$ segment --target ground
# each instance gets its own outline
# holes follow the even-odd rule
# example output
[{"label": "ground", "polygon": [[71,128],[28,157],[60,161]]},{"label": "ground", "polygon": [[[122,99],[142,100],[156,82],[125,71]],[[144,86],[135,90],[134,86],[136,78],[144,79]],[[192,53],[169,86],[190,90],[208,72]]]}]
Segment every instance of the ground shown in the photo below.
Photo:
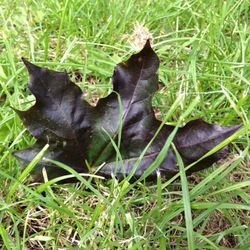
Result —
[{"label": "ground", "polygon": [[[128,0],[112,1],[76,0],[54,1],[11,1],[1,0],[0,5],[0,138],[0,245],[2,249],[230,249],[250,249],[250,180],[249,133],[250,121],[250,4],[248,0],[208,1],[196,0],[178,1],[152,0],[132,1]],[[110,79],[115,65],[141,49],[147,38],[151,38],[153,46],[162,62],[159,70],[160,90],[154,97],[153,102],[157,116],[160,120],[169,115],[168,123],[174,125],[183,112],[189,110],[189,115],[184,122],[201,117],[209,122],[225,125],[243,124],[245,129],[236,136],[230,146],[231,152],[227,158],[208,169],[192,175],[186,179],[166,180],[159,178],[156,183],[142,182],[130,188],[127,182],[120,183],[115,180],[88,182],[83,180],[75,184],[33,184],[24,168],[13,156],[14,151],[34,144],[34,140],[25,128],[11,107],[22,110],[28,109],[34,102],[34,98],[27,89],[28,76],[20,59],[24,57],[41,66],[68,72],[73,81],[83,89],[87,100],[94,105],[97,99],[108,94],[112,89]],[[181,100],[175,112],[168,113],[176,98],[182,96]],[[194,106],[189,105],[196,97],[200,101]]]}]

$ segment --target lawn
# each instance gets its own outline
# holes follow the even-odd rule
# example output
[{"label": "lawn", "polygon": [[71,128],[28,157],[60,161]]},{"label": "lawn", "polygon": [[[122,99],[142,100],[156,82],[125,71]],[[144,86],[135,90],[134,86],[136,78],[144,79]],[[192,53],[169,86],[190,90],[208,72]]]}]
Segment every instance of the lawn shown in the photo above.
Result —
[{"label": "lawn", "polygon": [[[97,1],[92,0],[14,1],[0,0],[0,186],[0,249],[191,249],[250,249],[250,136],[250,4],[248,0],[207,1],[197,0],[176,1],[154,0],[133,1],[129,0]],[[182,124],[201,117],[208,122],[223,125],[243,124],[245,128],[235,135],[230,145],[231,152],[227,158],[200,172],[187,177],[181,164],[180,178],[164,179],[159,176],[156,182],[141,181],[131,185],[127,181],[119,182],[114,178],[108,181],[97,179],[93,182],[78,175],[79,182],[71,184],[63,184],[48,182],[45,175],[45,184],[32,183],[29,172],[35,166],[37,158],[27,166],[22,166],[13,155],[15,151],[31,145],[36,141],[29,133],[11,107],[21,110],[26,110],[34,104],[34,97],[27,88],[28,74],[21,60],[23,56],[37,65],[60,71],[67,70],[72,80],[85,92],[85,99],[94,105],[99,98],[107,95],[112,91],[111,78],[114,66],[142,48],[147,38],[151,38],[153,47],[160,59],[161,63],[159,70],[160,89],[153,98],[153,104],[158,119],[163,120],[167,116],[167,124],[176,125],[182,115],[187,114]],[[180,101],[177,106],[172,106],[178,97]]]}]

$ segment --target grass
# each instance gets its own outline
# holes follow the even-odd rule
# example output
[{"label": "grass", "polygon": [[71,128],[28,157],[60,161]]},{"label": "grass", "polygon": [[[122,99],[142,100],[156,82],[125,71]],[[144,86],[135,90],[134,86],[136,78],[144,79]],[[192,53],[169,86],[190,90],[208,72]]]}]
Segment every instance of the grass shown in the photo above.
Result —
[{"label": "grass", "polygon": [[[250,173],[249,140],[250,112],[250,5],[248,0],[208,1],[196,0],[178,1],[133,1],[129,0],[111,1],[72,0],[58,1],[12,1],[0,0],[0,160],[0,249],[230,249],[250,249],[250,194],[249,181]],[[27,90],[28,77],[20,58],[25,57],[39,65],[59,70],[67,70],[75,82],[80,85],[89,101],[94,103],[98,97],[107,95],[111,90],[111,77],[114,65],[140,49],[147,37],[153,37],[153,45],[161,61],[159,72],[161,88],[153,100],[157,116],[171,124],[177,124],[185,112],[185,122],[202,116],[206,121],[225,125],[244,124],[245,128],[236,135],[231,146],[232,152],[228,158],[201,172],[186,177],[181,158],[177,156],[180,168],[180,179],[173,178],[167,181],[158,177],[156,183],[146,183],[142,180],[134,185],[129,185],[126,181],[119,183],[114,179],[107,182],[96,180],[96,184],[91,183],[78,174],[64,166],[79,179],[79,183],[63,185],[55,184],[56,181],[47,181],[43,184],[35,185],[29,181],[28,175],[41,155],[37,156],[32,163],[23,170],[12,154],[15,150],[32,145],[34,141],[10,107],[24,110],[31,106],[34,99]]]}]

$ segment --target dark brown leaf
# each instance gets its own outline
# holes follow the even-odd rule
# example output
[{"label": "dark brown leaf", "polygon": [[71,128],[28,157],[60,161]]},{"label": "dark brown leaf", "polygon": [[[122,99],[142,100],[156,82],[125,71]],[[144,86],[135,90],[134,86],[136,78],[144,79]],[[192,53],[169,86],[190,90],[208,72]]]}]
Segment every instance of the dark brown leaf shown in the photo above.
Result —
[{"label": "dark brown leaf", "polygon": [[[16,152],[17,157],[26,163],[30,162],[47,142],[50,146],[44,157],[65,163],[79,172],[88,172],[86,162],[94,169],[104,163],[98,174],[108,177],[113,173],[120,179],[129,174],[135,163],[145,147],[155,134],[161,122],[156,119],[151,103],[153,94],[158,88],[158,79],[156,73],[159,66],[159,60],[148,40],[142,51],[130,57],[128,61],[118,64],[115,68],[112,79],[114,91],[107,97],[99,100],[96,107],[92,107],[82,98],[83,94],[79,87],[72,83],[69,79],[67,73],[58,72],[38,67],[23,59],[30,75],[29,88],[36,98],[36,104],[27,111],[16,111],[24,124],[37,141],[33,147]],[[221,127],[217,125],[209,124],[200,119],[190,122],[178,131],[174,139],[175,144],[182,157],[185,164],[187,165],[197,160],[236,131],[240,126]],[[134,178],[139,178],[155,159],[164,145],[166,140],[174,128],[170,126],[164,125],[144,156],[134,174]],[[158,170],[163,176],[170,177],[179,171],[173,151],[170,147],[165,158],[157,169],[152,172],[150,177],[155,177]],[[46,167],[49,179],[66,173],[48,162],[41,160],[34,171],[35,180],[42,180],[41,168]],[[208,167],[214,162],[226,156],[226,147],[191,168],[189,173]],[[118,145],[123,161],[117,163],[117,154],[112,141]],[[118,95],[120,96],[121,106],[118,101]],[[119,129],[122,125],[121,133],[119,135]]]}]

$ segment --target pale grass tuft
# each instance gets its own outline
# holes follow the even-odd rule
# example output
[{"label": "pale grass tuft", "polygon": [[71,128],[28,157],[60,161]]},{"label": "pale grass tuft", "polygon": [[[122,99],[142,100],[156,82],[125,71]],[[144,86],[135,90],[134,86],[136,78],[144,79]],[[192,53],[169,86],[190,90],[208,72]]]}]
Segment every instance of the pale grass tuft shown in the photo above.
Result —
[{"label": "pale grass tuft", "polygon": [[128,41],[131,47],[135,50],[140,50],[144,45],[147,39],[152,39],[152,34],[148,28],[143,24],[138,22],[137,21],[134,25],[133,29],[132,34],[129,34],[125,35],[125,40],[129,40]]}]

